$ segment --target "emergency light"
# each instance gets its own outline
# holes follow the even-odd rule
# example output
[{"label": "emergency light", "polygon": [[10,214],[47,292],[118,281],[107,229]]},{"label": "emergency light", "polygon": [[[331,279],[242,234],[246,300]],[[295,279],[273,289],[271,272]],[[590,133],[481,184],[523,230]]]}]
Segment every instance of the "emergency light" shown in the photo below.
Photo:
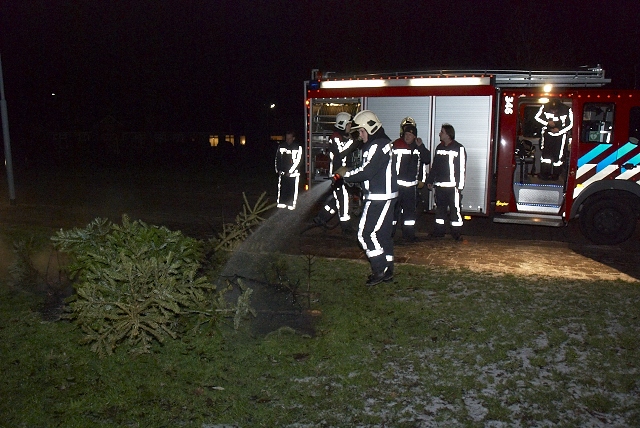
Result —
[{"label": "emergency light", "polygon": [[308,84],[308,88],[311,90],[316,90],[320,89],[321,85],[319,80],[310,80]]}]

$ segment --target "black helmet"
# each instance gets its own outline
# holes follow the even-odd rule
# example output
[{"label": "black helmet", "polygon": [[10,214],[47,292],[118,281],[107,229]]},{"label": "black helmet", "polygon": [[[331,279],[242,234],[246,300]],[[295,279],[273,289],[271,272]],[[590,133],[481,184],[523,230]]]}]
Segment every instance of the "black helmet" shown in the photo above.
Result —
[{"label": "black helmet", "polygon": [[405,136],[403,135],[407,132],[411,133],[415,136],[417,137],[417,128],[415,124],[407,123],[402,127],[402,131],[401,136]]}]

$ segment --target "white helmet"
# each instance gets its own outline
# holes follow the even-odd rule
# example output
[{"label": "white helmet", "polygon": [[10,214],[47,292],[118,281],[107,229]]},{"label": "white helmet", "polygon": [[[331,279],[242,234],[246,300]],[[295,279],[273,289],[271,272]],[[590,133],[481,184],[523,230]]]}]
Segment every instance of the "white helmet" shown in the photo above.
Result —
[{"label": "white helmet", "polygon": [[364,128],[369,135],[372,135],[382,127],[382,124],[376,115],[372,111],[368,110],[363,110],[357,114],[353,119],[352,123],[352,131],[360,128]]},{"label": "white helmet", "polygon": [[341,112],[336,115],[336,120],[335,127],[340,130],[345,131],[346,129],[347,124],[351,122],[352,118],[352,117],[349,113],[345,112]]},{"label": "white helmet", "polygon": [[416,126],[416,122],[415,121],[412,117],[405,117],[402,121],[400,125],[400,136],[403,136],[404,132],[404,126],[408,124],[412,125],[415,127]]}]

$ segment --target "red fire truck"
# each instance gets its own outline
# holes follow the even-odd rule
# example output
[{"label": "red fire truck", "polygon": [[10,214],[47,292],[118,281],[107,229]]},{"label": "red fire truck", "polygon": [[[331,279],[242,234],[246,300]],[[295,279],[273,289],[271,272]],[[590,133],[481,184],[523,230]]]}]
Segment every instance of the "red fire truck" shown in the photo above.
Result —
[{"label": "red fire truck", "polygon": [[[326,177],[314,161],[326,148],[336,114],[344,110],[354,115],[362,109],[372,110],[380,119],[390,138],[394,138],[403,118],[410,116],[416,120],[419,135],[432,151],[439,142],[438,134],[443,123],[453,124],[457,139],[467,149],[467,174],[462,203],[464,215],[491,216],[494,222],[554,226],[562,226],[577,218],[584,235],[597,244],[617,244],[633,236],[640,212],[640,90],[608,89],[604,71],[598,67],[573,71],[534,71],[512,70],[488,71],[439,71],[353,75],[321,74],[315,69],[310,80],[305,82],[306,106],[306,171],[308,185]],[[545,159],[542,152],[546,127],[539,117],[550,102],[561,103],[570,126],[563,141],[564,147],[553,177],[542,176]],[[429,209],[433,209],[434,201],[430,195]]]}]

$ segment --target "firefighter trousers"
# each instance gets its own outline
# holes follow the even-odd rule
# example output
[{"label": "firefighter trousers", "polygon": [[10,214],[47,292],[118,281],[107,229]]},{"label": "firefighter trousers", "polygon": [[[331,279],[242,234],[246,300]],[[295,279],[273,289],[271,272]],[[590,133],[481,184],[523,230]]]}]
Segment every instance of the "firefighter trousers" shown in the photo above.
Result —
[{"label": "firefighter trousers", "polygon": [[358,234],[358,239],[367,256],[373,275],[384,273],[388,267],[393,272],[393,241],[392,236],[393,208],[395,203],[395,199],[387,200],[374,201],[366,200],[362,215],[360,220]]},{"label": "firefighter trousers", "polygon": [[349,211],[349,195],[346,186],[342,185],[335,188],[327,200],[325,205],[318,215],[319,218],[322,223],[327,223],[337,212],[340,222],[345,228],[350,218]]},{"label": "firefighter trousers", "polygon": [[291,210],[295,209],[298,193],[299,176],[292,177],[280,175],[278,185],[277,208],[287,208]]},{"label": "firefighter trousers", "polygon": [[445,187],[435,186],[436,207],[435,214],[435,224],[433,234],[435,236],[444,236],[446,232],[447,220],[450,219],[451,235],[455,238],[460,237],[463,220],[461,214],[461,204],[460,206],[461,196],[459,190],[455,187]]},{"label": "firefighter trousers", "polygon": [[541,149],[540,166],[540,171],[539,175],[541,179],[557,179],[564,171],[564,161],[563,157],[566,135],[557,136],[553,136],[546,134],[544,137],[543,145]]},{"label": "firefighter trousers", "polygon": [[417,203],[416,192],[416,186],[399,186],[399,194],[395,204],[393,224],[393,231],[392,235],[394,235],[399,221],[402,220],[402,225],[401,229],[403,238],[407,240],[415,240],[416,207]]}]

